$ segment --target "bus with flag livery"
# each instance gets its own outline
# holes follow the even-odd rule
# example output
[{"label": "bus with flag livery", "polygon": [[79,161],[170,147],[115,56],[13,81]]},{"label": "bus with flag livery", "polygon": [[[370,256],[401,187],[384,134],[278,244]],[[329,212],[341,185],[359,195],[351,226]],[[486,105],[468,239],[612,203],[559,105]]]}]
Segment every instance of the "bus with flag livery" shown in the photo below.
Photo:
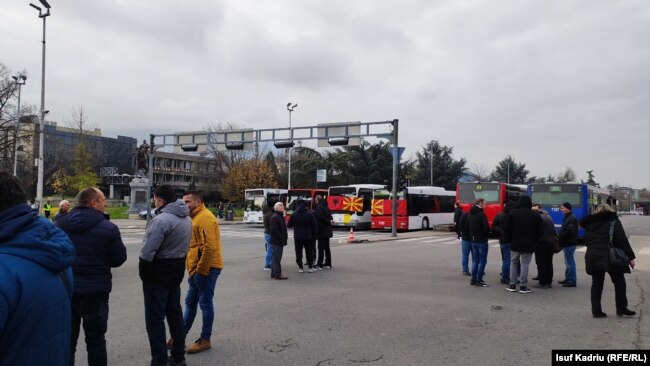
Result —
[{"label": "bus with flag livery", "polygon": [[527,189],[526,185],[509,184],[501,182],[465,182],[461,183],[457,183],[456,196],[456,201],[458,201],[463,212],[469,212],[470,208],[474,205],[477,199],[481,198],[485,199],[486,205],[484,210],[491,228],[495,216],[503,210],[506,202],[511,201],[518,202],[521,197],[526,194]]},{"label": "bus with flag livery", "polygon": [[263,223],[263,208],[267,207],[272,209],[276,202],[280,202],[285,203],[286,201],[288,191],[286,189],[264,188],[257,188],[253,189],[245,189],[245,210],[243,218],[243,222],[246,223],[256,224]]},{"label": "bus with flag livery", "polygon": [[285,221],[288,223],[289,218],[293,212],[296,208],[297,201],[301,200],[305,201],[307,209],[315,210],[315,197],[320,194],[326,200],[328,193],[328,189],[302,188],[293,188],[288,190],[286,206],[285,217]]},{"label": "bus with flag livery", "polygon": [[368,184],[355,184],[344,186],[333,186],[328,189],[327,203],[333,218],[332,223],[333,227],[370,228],[371,224],[371,207],[373,192],[378,189],[385,189],[386,185]]},{"label": "bus with flag livery", "polygon": [[[552,218],[556,228],[559,232],[563,222],[564,216],[560,209],[561,204],[568,201],[572,207],[572,212],[578,221],[590,214],[594,212],[597,206],[602,203],[606,203],[611,204],[614,199],[610,195],[608,190],[586,184],[576,183],[535,183],[528,185],[528,194],[531,198],[532,202],[540,204],[542,208],[546,210]],[[585,235],[585,228],[579,228],[578,233],[578,238],[583,239]]]},{"label": "bus with flag livery", "polygon": [[[397,230],[430,230],[434,225],[453,224],[455,191],[448,191],[441,187],[425,186],[413,186],[397,192]],[[392,193],[386,190],[376,190],[373,197],[371,215],[371,229],[376,230],[386,230],[392,228],[392,220],[393,204]]]}]

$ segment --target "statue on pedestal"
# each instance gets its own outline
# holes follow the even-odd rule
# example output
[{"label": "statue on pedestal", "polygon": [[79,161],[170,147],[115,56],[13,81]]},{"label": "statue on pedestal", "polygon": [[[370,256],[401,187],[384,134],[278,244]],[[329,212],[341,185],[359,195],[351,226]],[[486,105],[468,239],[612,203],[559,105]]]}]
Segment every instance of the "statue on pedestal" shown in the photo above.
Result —
[{"label": "statue on pedestal", "polygon": [[146,176],[149,168],[149,146],[144,139],[142,143],[138,148],[136,154],[135,164],[136,170],[136,176],[139,171],[143,171]]}]

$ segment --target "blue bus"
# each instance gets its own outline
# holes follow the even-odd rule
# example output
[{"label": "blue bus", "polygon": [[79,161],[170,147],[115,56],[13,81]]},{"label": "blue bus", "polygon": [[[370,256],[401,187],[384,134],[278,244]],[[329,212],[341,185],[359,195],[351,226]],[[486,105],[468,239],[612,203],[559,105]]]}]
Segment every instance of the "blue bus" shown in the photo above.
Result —
[{"label": "blue bus", "polygon": [[[572,206],[572,211],[578,221],[595,211],[595,208],[602,203],[608,203],[612,200],[608,191],[604,189],[585,184],[575,183],[536,183],[528,185],[528,194],[531,198],[532,202],[539,204],[547,211],[552,218],[558,231],[561,227],[564,217],[560,209],[562,202],[569,202]],[[583,239],[585,235],[584,228],[579,228],[578,235],[578,239]]]}]

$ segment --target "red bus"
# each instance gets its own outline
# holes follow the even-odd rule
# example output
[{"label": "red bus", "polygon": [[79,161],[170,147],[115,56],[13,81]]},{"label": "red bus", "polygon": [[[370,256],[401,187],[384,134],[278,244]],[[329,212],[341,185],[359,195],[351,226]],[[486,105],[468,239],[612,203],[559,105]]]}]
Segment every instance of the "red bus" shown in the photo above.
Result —
[{"label": "red bus", "polygon": [[[453,220],[455,191],[446,191],[443,187],[421,186],[414,186],[398,192],[397,211],[397,230],[428,230],[435,225],[452,224]],[[372,202],[371,225],[372,230],[383,230],[392,228],[392,206],[393,202],[391,192],[384,190],[375,190]]]},{"label": "red bus", "polygon": [[526,194],[527,185],[520,185],[508,184],[501,182],[468,182],[457,184],[456,195],[456,199],[460,204],[464,212],[468,212],[478,198],[483,198],[486,202],[486,206],[484,210],[487,216],[490,228],[496,215],[502,211],[506,202],[511,201],[518,202],[520,197]]},{"label": "red bus", "polygon": [[289,218],[292,213],[296,208],[296,204],[299,199],[304,200],[308,209],[315,209],[315,196],[321,194],[326,203],[328,193],[328,189],[301,188],[297,188],[295,189],[289,189],[287,194],[286,209],[285,221],[288,222]]}]

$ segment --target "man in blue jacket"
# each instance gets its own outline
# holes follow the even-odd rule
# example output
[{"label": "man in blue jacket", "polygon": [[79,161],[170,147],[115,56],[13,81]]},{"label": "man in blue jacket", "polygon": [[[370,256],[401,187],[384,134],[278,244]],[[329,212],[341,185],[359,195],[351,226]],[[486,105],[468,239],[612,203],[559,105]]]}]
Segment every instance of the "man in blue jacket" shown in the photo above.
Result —
[{"label": "man in blue jacket", "polygon": [[122,265],[127,259],[126,249],[121,238],[121,234],[118,227],[106,219],[104,212],[107,206],[105,195],[98,188],[90,187],[80,191],[77,206],[67,214],[57,219],[54,223],[68,234],[75,247],[77,256],[72,265],[74,276],[74,294],[72,302],[72,321],[71,360],[74,360],[80,328],[83,321],[88,362],[88,366],[107,365],[106,335],[109,310],[109,295],[112,289],[112,278],[111,269]]},{"label": "man in blue jacket", "polygon": [[39,217],[37,209],[32,209],[26,203],[26,198],[16,178],[4,172],[0,172],[0,365],[32,366],[47,364],[47,365],[68,366],[70,362],[70,330],[71,322],[70,299],[72,295],[72,271],[70,267],[75,257],[74,246],[65,234],[44,217]]}]

